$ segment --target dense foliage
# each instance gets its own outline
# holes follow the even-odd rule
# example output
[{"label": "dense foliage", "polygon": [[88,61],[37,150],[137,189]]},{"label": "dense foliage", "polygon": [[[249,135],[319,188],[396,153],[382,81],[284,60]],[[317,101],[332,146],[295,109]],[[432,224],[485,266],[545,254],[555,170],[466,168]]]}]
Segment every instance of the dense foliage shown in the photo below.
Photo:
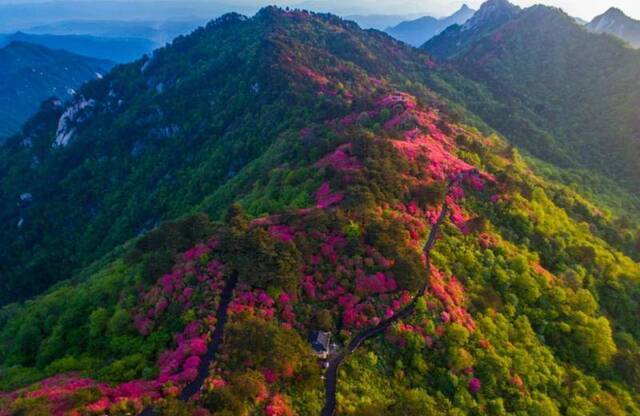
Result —
[{"label": "dense foliage", "polygon": [[[308,341],[314,330],[329,331],[337,344],[346,345],[357,333],[399,313],[426,282],[427,290],[418,296],[414,314],[395,323],[382,337],[368,341],[341,366],[338,390],[339,415],[561,415],[640,415],[640,264],[626,253],[637,240],[633,213],[624,225],[624,203],[614,216],[563,183],[569,173],[523,157],[511,144],[459,121],[460,114],[472,123],[478,120],[450,101],[443,102],[426,85],[442,75],[430,59],[376,32],[365,32],[334,17],[267,8],[250,20],[230,15],[158,52],[150,61],[124,66],[83,90],[84,98],[96,102],[63,147],[51,131],[36,129],[61,116],[61,110],[47,105],[27,127],[42,132],[32,150],[22,149],[19,137],[3,150],[18,160],[2,190],[34,179],[22,177],[25,159],[40,151],[43,171],[63,177],[56,194],[33,193],[33,200],[17,208],[42,222],[20,241],[39,244],[23,254],[44,269],[67,258],[50,281],[73,275],[27,303],[6,305],[0,313],[0,399],[0,414],[133,414],[148,405],[167,415],[318,415],[324,401],[320,364]],[[206,356],[223,291],[236,271],[239,279],[229,306],[224,338],[200,394],[188,403],[176,400],[183,388],[195,379]],[[450,211],[430,257],[434,268],[428,273],[422,248],[445,203]],[[124,134],[145,113],[162,104],[174,109],[132,135]],[[128,74],[129,90],[118,90],[125,109],[109,111],[108,86],[126,80],[118,74]],[[175,119],[175,136],[152,142],[152,129]],[[149,217],[155,222],[199,211],[208,212],[165,223],[135,238]],[[66,233],[56,239],[45,232],[45,219]],[[240,52],[247,63],[223,72]],[[129,154],[136,139],[146,144],[139,155]],[[150,78],[166,84],[162,92],[147,86]],[[101,201],[91,216],[89,201]],[[197,83],[210,78],[210,90]],[[52,254],[49,263],[36,255]]]},{"label": "dense foliage", "polygon": [[[635,86],[639,84],[640,51],[630,48],[617,38],[591,33],[559,9],[543,6],[536,6],[521,10],[503,0],[492,0],[483,6],[481,19],[475,17],[466,25],[473,24],[473,29],[457,26],[430,40],[422,48],[444,59],[468,79],[457,78],[461,87],[451,94],[441,90],[446,95],[455,96],[511,141],[535,156],[562,168],[586,168],[596,175],[612,179],[637,196],[640,182],[640,149],[637,144],[640,127],[635,109],[640,103]],[[477,81],[474,87],[468,80]],[[443,74],[445,78],[453,75]]]}]

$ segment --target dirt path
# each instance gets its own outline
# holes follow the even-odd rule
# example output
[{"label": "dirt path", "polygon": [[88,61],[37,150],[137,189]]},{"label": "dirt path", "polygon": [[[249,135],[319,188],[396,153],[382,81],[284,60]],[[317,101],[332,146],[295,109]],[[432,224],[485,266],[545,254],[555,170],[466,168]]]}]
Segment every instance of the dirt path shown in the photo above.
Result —
[{"label": "dirt path", "polygon": [[[428,287],[428,282],[425,282],[421,289],[416,293],[411,303],[388,319],[383,321],[376,326],[362,331],[353,338],[346,348],[340,352],[329,361],[329,365],[325,373],[325,403],[320,416],[334,416],[337,403],[336,396],[339,367],[346,358],[355,351],[367,340],[382,334],[392,325],[399,320],[404,319],[412,315],[419,299],[423,296]],[[432,228],[428,239],[423,249],[426,257],[426,265],[429,277],[431,271],[430,252],[434,245],[438,235],[440,227],[445,220],[450,208],[446,203],[443,206],[442,211],[437,221]]]},{"label": "dirt path", "polygon": [[[201,359],[201,361],[196,379],[186,386],[178,397],[179,400],[186,402],[197,393],[200,391],[209,373],[210,364],[214,361],[223,341],[224,334],[224,330],[228,317],[228,307],[232,300],[234,291],[238,281],[238,273],[234,272],[226,283],[221,295],[220,303],[216,312],[216,324],[211,336],[211,341],[208,346],[207,352]],[[157,414],[152,407],[147,407],[139,416],[156,416]]]}]

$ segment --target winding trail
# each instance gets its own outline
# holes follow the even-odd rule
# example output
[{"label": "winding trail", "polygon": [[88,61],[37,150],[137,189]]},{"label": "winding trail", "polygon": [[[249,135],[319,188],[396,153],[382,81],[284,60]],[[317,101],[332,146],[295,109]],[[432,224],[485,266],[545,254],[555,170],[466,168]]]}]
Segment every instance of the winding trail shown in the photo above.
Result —
[{"label": "winding trail", "polygon": [[[221,294],[221,298],[216,313],[216,324],[211,334],[211,341],[208,346],[206,354],[201,357],[201,362],[198,368],[198,374],[196,378],[184,388],[178,398],[181,401],[186,402],[197,393],[200,391],[209,373],[210,364],[214,361],[217,354],[223,341],[224,335],[224,329],[228,319],[228,308],[232,300],[234,291],[238,282],[238,272],[234,271],[227,282]],[[147,407],[139,416],[156,416],[157,414],[152,407]]]},{"label": "winding trail", "polygon": [[[419,299],[423,296],[428,287],[428,279],[415,295],[411,303],[398,312],[392,317],[383,321],[376,326],[362,331],[356,335],[346,347],[329,361],[329,365],[325,374],[325,403],[320,416],[333,416],[335,413],[337,402],[336,398],[338,370],[344,359],[354,352],[367,340],[382,334],[392,325],[399,320],[404,319],[412,315]],[[445,220],[449,211],[449,207],[446,202],[438,219],[431,229],[428,239],[423,249],[426,259],[427,276],[431,275],[431,268],[430,253],[436,241],[440,227]],[[452,184],[448,186],[451,188]]]},{"label": "winding trail", "polygon": [[[415,310],[418,301],[424,294],[428,288],[428,279],[416,293],[410,303],[399,311],[392,317],[382,321],[376,326],[362,331],[355,336],[346,347],[330,359],[325,375],[325,402],[320,416],[334,416],[337,403],[336,396],[339,367],[348,356],[353,353],[366,341],[384,333],[393,324],[412,315]],[[208,346],[206,354],[202,358],[196,378],[184,388],[178,397],[180,401],[186,402],[200,391],[209,373],[209,367],[216,357],[224,338],[224,329],[228,319],[228,308],[232,300],[234,291],[238,282],[238,272],[234,271],[225,286],[221,294],[221,299],[216,312],[216,324],[211,334],[211,341]],[[439,217],[433,226],[423,249],[426,259],[427,276],[431,275],[431,266],[430,253],[436,241],[441,226],[444,222],[449,212],[449,205],[445,202]],[[139,416],[159,416],[152,407],[146,407]],[[454,184],[453,180],[448,187],[449,190]]]}]

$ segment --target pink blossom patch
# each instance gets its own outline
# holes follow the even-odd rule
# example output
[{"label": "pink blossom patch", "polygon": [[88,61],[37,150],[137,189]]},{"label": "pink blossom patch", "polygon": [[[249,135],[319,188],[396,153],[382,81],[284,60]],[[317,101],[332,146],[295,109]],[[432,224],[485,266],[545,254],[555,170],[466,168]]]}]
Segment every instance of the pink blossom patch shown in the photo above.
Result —
[{"label": "pink blossom patch", "polygon": [[344,195],[340,193],[332,193],[331,188],[328,182],[324,182],[319,189],[315,193],[316,200],[316,204],[317,208],[324,209],[336,204],[340,202],[344,199]]},{"label": "pink blossom patch", "polygon": [[330,166],[337,170],[342,171],[357,170],[361,168],[361,165],[357,158],[351,155],[350,153],[352,146],[349,142],[339,147],[332,153],[326,156],[315,165],[318,167],[325,167]]},{"label": "pink blossom patch", "polygon": [[295,231],[290,227],[286,225],[273,225],[268,228],[269,234],[273,237],[278,239],[284,242],[288,242],[293,240],[295,235]]}]

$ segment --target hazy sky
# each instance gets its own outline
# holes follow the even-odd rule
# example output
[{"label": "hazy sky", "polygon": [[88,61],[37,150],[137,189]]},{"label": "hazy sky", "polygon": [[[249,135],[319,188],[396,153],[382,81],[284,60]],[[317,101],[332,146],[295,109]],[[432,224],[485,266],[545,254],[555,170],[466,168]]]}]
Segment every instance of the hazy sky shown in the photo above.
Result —
[{"label": "hazy sky", "polygon": [[[394,14],[421,12],[429,12],[440,15],[448,14],[458,9],[463,3],[467,3],[470,7],[477,8],[482,4],[484,0],[354,0],[348,1],[328,0],[298,0],[298,3],[327,4],[333,4],[334,8],[345,7],[341,5],[347,4],[352,7],[368,9],[373,12],[396,13]],[[634,18],[640,19],[640,0],[511,0],[512,3],[525,7],[540,3],[560,7],[569,14],[589,20],[595,16],[602,13],[612,6],[618,7]],[[296,3],[294,0],[287,3]]]},{"label": "hazy sky", "polygon": [[[640,0],[550,0],[537,1],[523,0],[512,1],[512,3],[525,7],[540,3],[560,7],[570,14],[576,16],[589,20],[597,15],[601,14],[611,7],[617,7],[621,9],[629,16],[640,19]],[[470,5],[478,5],[482,3],[481,1],[469,1]]]},{"label": "hazy sky", "polygon": [[[477,8],[482,4],[483,0],[333,0],[200,0],[218,3],[224,3],[238,7],[258,7],[270,4],[276,4],[284,6],[298,6],[320,11],[329,11],[341,14],[430,14],[436,16],[441,16],[449,14],[465,3],[472,7]],[[640,20],[640,0],[510,0],[515,4],[525,7],[538,3],[560,7],[570,14],[588,20],[614,6],[620,8],[627,14]],[[44,1],[69,1],[67,0],[0,0],[0,4],[21,3],[34,3]],[[90,2],[95,0],[78,0],[76,1]],[[153,0],[141,0],[153,2]]]}]

